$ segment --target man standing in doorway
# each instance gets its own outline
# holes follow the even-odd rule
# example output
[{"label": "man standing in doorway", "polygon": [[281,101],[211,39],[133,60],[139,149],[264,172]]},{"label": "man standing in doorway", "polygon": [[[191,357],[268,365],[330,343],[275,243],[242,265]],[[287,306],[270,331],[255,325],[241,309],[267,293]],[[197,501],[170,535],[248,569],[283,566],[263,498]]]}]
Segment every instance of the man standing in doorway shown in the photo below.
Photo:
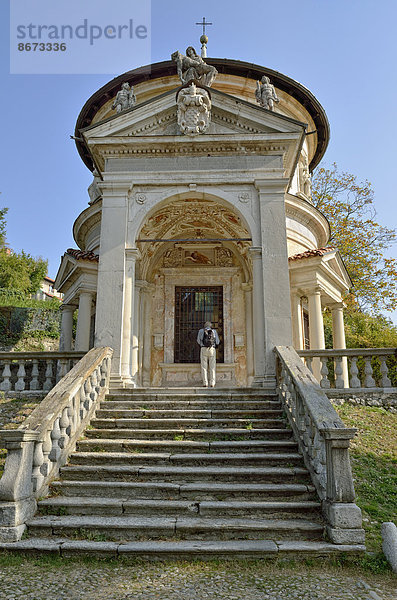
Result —
[{"label": "man standing in doorway", "polygon": [[212,323],[207,321],[202,329],[199,330],[197,338],[197,342],[201,348],[200,352],[201,372],[204,387],[214,387],[216,378],[216,346],[218,346],[220,342],[218,334],[216,330],[212,328]]}]

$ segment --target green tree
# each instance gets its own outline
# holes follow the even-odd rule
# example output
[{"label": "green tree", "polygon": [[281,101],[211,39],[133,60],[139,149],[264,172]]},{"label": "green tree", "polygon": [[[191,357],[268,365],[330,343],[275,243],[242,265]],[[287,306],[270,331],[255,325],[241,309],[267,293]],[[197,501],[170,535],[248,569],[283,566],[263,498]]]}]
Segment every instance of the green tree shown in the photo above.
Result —
[{"label": "green tree", "polygon": [[16,290],[29,294],[35,293],[39,290],[41,282],[47,273],[48,262],[42,258],[34,258],[29,254],[23,251],[19,253],[15,253],[11,251],[5,246],[6,232],[6,223],[5,216],[8,210],[6,207],[0,210],[0,288]]},{"label": "green tree", "polygon": [[374,205],[374,193],[370,183],[366,181],[360,183],[354,175],[339,171],[335,162],[330,169],[320,168],[313,172],[313,203],[327,218],[331,227],[331,235],[329,243],[339,249],[353,283],[353,289],[346,300],[349,306],[377,315],[384,310],[394,310],[397,306],[397,260],[384,255],[396,239],[396,232],[377,223]]},{"label": "green tree", "polygon": [[8,208],[4,208],[0,209],[0,249],[4,248],[5,244],[6,236],[6,221],[5,216],[8,211]]}]

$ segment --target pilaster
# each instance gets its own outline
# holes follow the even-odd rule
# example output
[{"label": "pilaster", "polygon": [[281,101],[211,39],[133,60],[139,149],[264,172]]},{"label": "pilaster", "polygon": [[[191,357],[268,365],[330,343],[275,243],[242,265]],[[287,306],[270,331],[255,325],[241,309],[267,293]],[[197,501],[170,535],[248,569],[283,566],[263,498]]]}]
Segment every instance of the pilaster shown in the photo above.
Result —
[{"label": "pilaster", "polygon": [[276,380],[274,346],[279,345],[287,346],[292,344],[292,332],[289,276],[285,210],[285,192],[289,179],[281,178],[255,180],[255,186],[258,190],[260,213],[262,255],[263,290],[263,305],[265,340],[265,385],[274,386]]}]

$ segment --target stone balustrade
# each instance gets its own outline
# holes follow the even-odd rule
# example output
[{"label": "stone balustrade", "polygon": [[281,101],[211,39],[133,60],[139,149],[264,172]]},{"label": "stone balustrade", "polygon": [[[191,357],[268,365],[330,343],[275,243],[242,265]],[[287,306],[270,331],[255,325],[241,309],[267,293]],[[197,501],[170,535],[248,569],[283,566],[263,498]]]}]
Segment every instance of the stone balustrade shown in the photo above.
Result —
[{"label": "stone balustrade", "polygon": [[368,348],[362,349],[299,350],[298,354],[304,361],[309,370],[313,373],[313,365],[314,361],[320,361],[320,387],[326,390],[333,388],[348,391],[360,389],[391,388],[397,384],[390,375],[389,368],[391,363],[397,364],[397,348]]},{"label": "stone balustrade", "polygon": [[80,359],[84,356],[84,352],[0,352],[0,390],[7,393],[12,392],[47,392],[53,388],[59,380],[67,374]]},{"label": "stone balustrade", "polygon": [[33,516],[37,507],[36,499],[47,493],[50,482],[57,476],[60,467],[66,463],[69,455],[75,448],[76,442],[88,425],[100,401],[104,398],[109,386],[112,353],[112,348],[94,348],[87,353],[55,386],[17,430],[0,430],[0,444],[8,450],[3,476],[0,480],[0,541],[15,541],[21,538],[26,526],[26,521]]},{"label": "stone balustrade", "polygon": [[327,533],[331,541],[338,544],[363,543],[364,535],[360,510],[354,502],[355,494],[349,456],[349,445],[357,430],[345,427],[328,398],[312,374],[292,347],[283,347],[279,346],[275,348],[277,361],[278,393],[305,462],[322,503],[323,512],[327,521]]}]

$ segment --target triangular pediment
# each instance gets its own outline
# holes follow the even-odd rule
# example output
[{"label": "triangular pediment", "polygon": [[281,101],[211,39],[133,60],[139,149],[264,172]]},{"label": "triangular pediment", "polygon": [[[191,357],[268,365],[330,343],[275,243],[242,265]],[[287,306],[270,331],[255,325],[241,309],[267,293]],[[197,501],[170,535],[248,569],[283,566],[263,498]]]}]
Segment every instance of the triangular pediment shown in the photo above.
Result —
[{"label": "triangular pediment", "polygon": [[[178,88],[135,106],[131,109],[90,126],[81,131],[86,139],[109,137],[117,136],[126,137],[162,135],[183,135],[179,130],[177,123],[177,114],[176,95]],[[301,133],[305,125],[279,113],[266,110],[259,106],[210,88],[212,121],[210,128],[203,135],[233,133],[259,134],[264,133]]]}]

